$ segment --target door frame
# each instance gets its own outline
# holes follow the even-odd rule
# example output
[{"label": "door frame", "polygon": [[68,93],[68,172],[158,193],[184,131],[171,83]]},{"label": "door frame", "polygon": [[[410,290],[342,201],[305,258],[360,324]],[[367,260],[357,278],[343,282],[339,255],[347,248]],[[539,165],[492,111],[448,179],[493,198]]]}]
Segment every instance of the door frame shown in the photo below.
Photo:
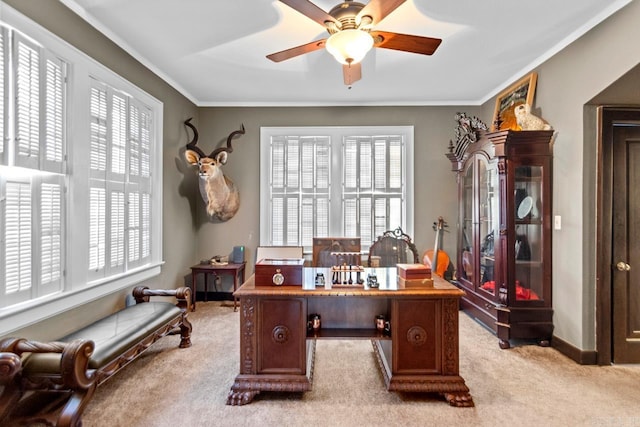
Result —
[{"label": "door frame", "polygon": [[613,337],[612,330],[613,326],[612,311],[613,294],[612,273],[612,246],[613,242],[612,223],[613,208],[612,204],[613,190],[613,140],[612,123],[623,120],[626,113],[634,113],[640,116],[640,106],[613,106],[602,105],[597,107],[597,130],[596,213],[596,302],[596,348],[598,365],[610,365],[613,360]]}]

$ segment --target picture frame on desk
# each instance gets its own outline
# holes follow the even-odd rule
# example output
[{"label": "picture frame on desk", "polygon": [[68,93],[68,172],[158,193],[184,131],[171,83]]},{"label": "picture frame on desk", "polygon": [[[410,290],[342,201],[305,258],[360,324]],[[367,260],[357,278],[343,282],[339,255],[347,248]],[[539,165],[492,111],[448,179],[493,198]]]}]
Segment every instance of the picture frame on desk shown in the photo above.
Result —
[{"label": "picture frame on desk", "polygon": [[[537,80],[537,73],[533,72],[522,78],[497,95],[492,124],[492,131],[507,130],[521,130],[517,124],[514,109],[518,105],[526,103],[532,106],[534,97]],[[499,126],[496,125],[499,119]]]}]

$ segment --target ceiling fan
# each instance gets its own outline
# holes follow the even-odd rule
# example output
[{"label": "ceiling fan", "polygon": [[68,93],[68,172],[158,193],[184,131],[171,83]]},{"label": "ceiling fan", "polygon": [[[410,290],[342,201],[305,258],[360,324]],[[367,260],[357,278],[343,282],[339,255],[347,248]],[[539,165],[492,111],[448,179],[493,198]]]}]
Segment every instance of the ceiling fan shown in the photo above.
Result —
[{"label": "ceiling fan", "polygon": [[343,65],[344,84],[350,85],[361,79],[361,67],[360,62],[372,47],[391,49],[427,55],[433,54],[442,41],[441,39],[373,30],[371,29],[407,0],[372,0],[365,5],[356,1],[346,0],[332,8],[328,13],[323,10],[308,0],[278,0],[325,27],[330,35],[328,38],[318,40],[268,55],[268,59],[278,62],[318,50],[324,47]]}]

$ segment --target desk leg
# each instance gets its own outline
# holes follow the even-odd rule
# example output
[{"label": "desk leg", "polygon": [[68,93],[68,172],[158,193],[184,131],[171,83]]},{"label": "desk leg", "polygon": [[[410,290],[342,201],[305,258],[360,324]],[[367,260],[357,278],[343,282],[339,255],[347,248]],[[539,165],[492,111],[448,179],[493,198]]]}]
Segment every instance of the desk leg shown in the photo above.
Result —
[{"label": "desk leg", "polygon": [[192,273],[192,281],[191,288],[192,290],[191,295],[191,311],[195,312],[196,308],[196,284],[197,274],[194,270]]},{"label": "desk leg", "polygon": [[[234,294],[237,289],[238,275],[240,273],[236,272],[234,275],[234,277],[233,290]],[[237,310],[237,297],[234,295],[233,296],[234,312],[238,311]]]},{"label": "desk leg", "polygon": [[206,271],[204,274],[204,289],[205,293],[204,300],[206,302],[208,302],[208,275],[209,275]]}]

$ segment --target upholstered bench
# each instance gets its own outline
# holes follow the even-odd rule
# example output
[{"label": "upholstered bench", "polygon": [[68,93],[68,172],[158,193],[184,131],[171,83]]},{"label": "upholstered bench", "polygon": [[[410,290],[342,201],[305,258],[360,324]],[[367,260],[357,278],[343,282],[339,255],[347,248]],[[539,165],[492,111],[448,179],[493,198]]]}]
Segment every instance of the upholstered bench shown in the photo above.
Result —
[{"label": "upholstered bench", "polygon": [[[186,319],[192,294],[190,288],[184,287],[173,290],[151,290],[146,287],[136,287],[132,293],[137,303],[93,323],[54,342],[44,343],[17,338],[8,338],[0,341],[0,384],[3,388],[0,398],[0,426],[6,421],[32,422],[37,421],[60,426],[72,426],[81,425],[81,415],[98,386],[136,358],[161,337],[172,334],[181,334],[180,348],[190,347],[191,323]],[[177,304],[165,301],[150,301],[150,296],[171,296],[177,299]]]}]

